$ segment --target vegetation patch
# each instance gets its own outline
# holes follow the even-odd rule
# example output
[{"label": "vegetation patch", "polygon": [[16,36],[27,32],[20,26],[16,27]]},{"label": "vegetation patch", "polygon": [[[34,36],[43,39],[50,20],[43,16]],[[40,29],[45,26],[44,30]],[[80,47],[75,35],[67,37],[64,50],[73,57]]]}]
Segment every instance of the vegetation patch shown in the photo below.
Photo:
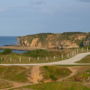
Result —
[{"label": "vegetation patch", "polygon": [[71,78],[72,81],[77,82],[85,82],[90,83],[90,67],[84,67],[83,70],[79,71],[78,72],[78,73]]},{"label": "vegetation patch", "polygon": [[7,90],[4,88],[8,88],[12,87],[12,84],[7,81],[3,80],[0,80],[0,89],[2,89]]},{"label": "vegetation patch", "polygon": [[25,82],[27,82],[27,78],[26,69],[22,67],[17,66],[13,66],[7,67],[8,66],[4,67],[6,66],[0,66],[0,78],[3,79],[9,80],[12,81]]},{"label": "vegetation patch", "polygon": [[35,85],[28,86],[19,88],[20,89],[12,89],[15,90],[22,90],[23,88],[26,89],[24,88],[29,89],[33,90],[31,89],[36,90],[90,90],[90,88],[87,87],[82,85],[82,84],[74,82],[53,82],[51,83],[47,83]]},{"label": "vegetation patch", "polygon": [[71,72],[68,68],[66,68],[58,66],[46,66],[42,67],[42,73],[45,80],[49,80],[47,79],[51,80],[49,79],[53,80],[57,80],[64,77],[68,76]]}]

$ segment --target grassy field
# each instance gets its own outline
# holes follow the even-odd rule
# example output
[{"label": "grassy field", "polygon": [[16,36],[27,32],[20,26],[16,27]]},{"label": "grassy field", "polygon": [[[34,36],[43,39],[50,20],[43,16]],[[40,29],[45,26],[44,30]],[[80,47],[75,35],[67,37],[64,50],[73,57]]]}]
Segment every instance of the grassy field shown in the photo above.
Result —
[{"label": "grassy field", "polygon": [[4,80],[0,80],[0,89],[9,88],[13,86],[12,83],[9,82]]},{"label": "grassy field", "polygon": [[87,56],[81,60],[76,63],[90,63],[90,55]]},{"label": "grassy field", "polygon": [[9,89],[12,90],[90,90],[90,88],[85,86],[80,83],[76,82],[50,82],[52,83],[47,83],[35,85],[22,87],[17,89]]},{"label": "grassy field", "polygon": [[[33,67],[25,66],[0,66],[0,89],[4,88],[4,89],[8,90],[5,88],[9,88],[13,87],[18,89],[9,89],[12,90],[51,90],[49,89],[56,90],[90,90],[90,66],[40,66],[42,67],[38,66],[31,66]],[[37,80],[37,84],[31,81],[33,80]],[[16,87],[18,83],[22,85],[17,88],[18,87]],[[26,85],[28,82],[28,86]],[[38,78],[43,77],[40,79]],[[39,69],[36,68],[38,67]],[[17,83],[17,84],[13,84],[16,83]],[[36,75],[38,76],[35,76]]]},{"label": "grassy field", "polygon": [[23,68],[25,67],[13,66],[9,66],[11,67],[5,66],[0,66],[0,79],[8,80],[13,81],[23,82],[27,82],[28,81],[27,79],[27,75],[26,72],[27,74],[27,69]]},{"label": "grassy field", "polygon": [[42,71],[42,74],[45,80],[49,80],[47,79],[54,81],[67,76],[72,72],[67,68],[62,67],[58,66],[43,66],[45,67],[41,67]]},{"label": "grassy field", "polygon": [[85,82],[90,83],[90,67],[88,66],[89,67],[85,66],[84,67],[79,70],[81,71],[79,71],[71,78],[70,79],[71,81],[78,82]]},{"label": "grassy field", "polygon": [[[13,81],[24,82],[28,82],[27,76],[28,78],[28,73],[32,73],[31,72],[32,67],[28,67],[30,68],[28,69],[24,67],[16,66],[0,66],[0,79],[3,79]],[[43,81],[46,80],[51,79],[52,80],[56,80],[60,78],[68,76],[71,72],[70,71],[67,67],[55,66],[42,66],[44,67],[40,67],[41,74],[43,75]]]}]

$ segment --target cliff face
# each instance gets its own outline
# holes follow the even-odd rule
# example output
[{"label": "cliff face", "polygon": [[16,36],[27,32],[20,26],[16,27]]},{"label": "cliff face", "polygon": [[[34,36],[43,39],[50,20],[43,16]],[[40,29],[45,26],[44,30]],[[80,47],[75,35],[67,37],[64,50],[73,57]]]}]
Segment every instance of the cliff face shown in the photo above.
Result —
[{"label": "cliff face", "polygon": [[[17,38],[19,42],[20,45],[23,46],[33,48],[49,48],[53,49],[60,48],[79,48],[81,46],[85,46],[83,45],[87,46],[88,45],[89,46],[90,44],[90,43],[89,42],[90,42],[90,35],[87,33],[80,33],[76,32],[78,33],[63,33],[59,34],[47,33],[43,33],[39,34],[31,35],[20,37]],[[89,43],[89,44],[88,44],[86,43],[88,42]]]}]

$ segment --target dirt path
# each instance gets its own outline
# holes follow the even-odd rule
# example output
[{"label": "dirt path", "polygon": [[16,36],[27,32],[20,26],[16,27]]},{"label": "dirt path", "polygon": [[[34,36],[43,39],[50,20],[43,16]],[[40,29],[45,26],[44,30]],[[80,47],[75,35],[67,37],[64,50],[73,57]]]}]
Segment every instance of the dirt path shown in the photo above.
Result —
[{"label": "dirt path", "polygon": [[41,79],[42,81],[42,74],[41,76],[40,66],[33,66],[31,72],[32,73],[28,75],[28,80],[35,84],[36,83],[38,83]]},{"label": "dirt path", "polygon": [[9,90],[22,87],[26,86],[31,85],[30,83],[26,83],[24,84],[23,84],[11,87],[11,88],[0,89],[1,90]]},{"label": "dirt path", "polygon": [[30,83],[20,83],[13,81],[2,79],[0,79],[1,80],[5,81],[12,84],[14,86],[10,88],[0,89],[1,90],[7,90],[20,87],[28,85],[30,85]]},{"label": "dirt path", "polygon": [[[27,79],[28,77],[28,79],[31,83],[23,83],[19,83],[13,82],[11,81],[13,85],[14,86],[10,88],[0,89],[1,90],[8,90],[22,87],[30,85],[33,85],[31,84],[32,82],[33,84],[37,84],[40,80],[42,80],[43,77],[42,77],[40,69],[40,66],[33,66],[30,73],[29,72]],[[8,80],[8,82],[9,82],[9,81]]]}]

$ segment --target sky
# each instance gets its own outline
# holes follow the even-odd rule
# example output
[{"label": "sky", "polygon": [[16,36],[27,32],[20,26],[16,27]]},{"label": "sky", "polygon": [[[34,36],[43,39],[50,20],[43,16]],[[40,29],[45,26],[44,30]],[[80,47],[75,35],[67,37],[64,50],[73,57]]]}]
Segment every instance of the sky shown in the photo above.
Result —
[{"label": "sky", "polygon": [[53,33],[70,32],[79,32],[77,31],[84,32],[90,32],[90,0],[0,0],[0,36],[17,36],[33,34],[38,33]]}]

